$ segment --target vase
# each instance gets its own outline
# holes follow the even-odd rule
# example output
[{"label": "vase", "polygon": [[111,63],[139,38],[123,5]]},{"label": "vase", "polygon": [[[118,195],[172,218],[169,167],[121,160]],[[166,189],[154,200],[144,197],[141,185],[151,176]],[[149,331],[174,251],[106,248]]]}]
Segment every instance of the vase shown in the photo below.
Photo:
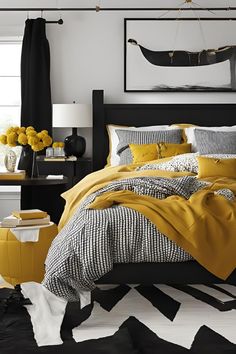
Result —
[{"label": "vase", "polygon": [[26,176],[29,177],[38,177],[39,173],[38,172],[38,167],[36,157],[36,152],[33,152],[30,146],[28,145],[24,146],[22,146],[22,149],[18,165],[18,169],[21,170],[25,170],[26,172]]},{"label": "vase", "polygon": [[10,152],[9,150],[5,156],[4,160],[4,164],[7,171],[14,173],[15,171],[16,162],[17,158],[16,153],[14,151],[10,150]]},{"label": "vase", "polygon": [[18,169],[21,170],[25,170],[26,174],[26,176],[30,177],[31,175],[32,166],[33,158],[33,152],[30,146],[26,145],[27,146],[22,146],[22,149],[18,165]]}]

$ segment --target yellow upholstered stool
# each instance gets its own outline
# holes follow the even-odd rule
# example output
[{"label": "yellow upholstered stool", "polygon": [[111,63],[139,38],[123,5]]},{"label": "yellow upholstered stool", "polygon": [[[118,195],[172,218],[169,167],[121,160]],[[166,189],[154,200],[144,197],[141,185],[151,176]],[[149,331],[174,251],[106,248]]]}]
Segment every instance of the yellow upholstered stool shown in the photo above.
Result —
[{"label": "yellow upholstered stool", "polygon": [[19,242],[9,228],[0,228],[0,275],[8,282],[13,285],[15,285],[23,282],[32,281],[41,282],[44,276],[44,263],[51,243],[57,234],[58,232],[56,224],[52,224],[52,225],[41,227],[39,233],[39,238],[38,242]]}]

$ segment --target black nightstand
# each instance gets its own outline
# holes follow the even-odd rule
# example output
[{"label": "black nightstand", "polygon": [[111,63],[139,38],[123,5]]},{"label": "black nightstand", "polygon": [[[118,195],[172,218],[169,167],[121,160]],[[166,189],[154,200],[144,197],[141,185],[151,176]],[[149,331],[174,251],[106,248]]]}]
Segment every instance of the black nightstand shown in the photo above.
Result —
[{"label": "black nightstand", "polygon": [[44,157],[40,156],[37,160],[39,169],[39,175],[60,174],[66,176],[68,179],[68,183],[66,186],[67,190],[72,187],[88,174],[92,172],[92,158],[79,158],[75,161],[44,161]]}]

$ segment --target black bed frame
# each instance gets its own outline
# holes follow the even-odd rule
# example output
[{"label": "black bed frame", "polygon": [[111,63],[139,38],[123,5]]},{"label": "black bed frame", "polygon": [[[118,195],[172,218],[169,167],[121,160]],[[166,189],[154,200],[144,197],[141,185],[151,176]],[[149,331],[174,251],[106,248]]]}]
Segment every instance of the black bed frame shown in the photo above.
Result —
[{"label": "black bed frame", "polygon": [[[205,126],[209,126],[236,125],[236,104],[135,104],[108,104],[104,103],[104,90],[93,90],[93,171],[101,169],[105,166],[109,148],[109,143],[106,128],[106,124],[114,124],[132,126],[141,126],[158,125],[178,123],[190,123]],[[187,283],[191,284],[202,283],[222,283],[223,281],[213,275],[195,261],[187,261],[189,262],[171,263],[147,263],[115,264],[113,270],[98,280],[97,283],[104,284],[125,284],[129,283],[150,284],[161,283],[170,284],[177,283]],[[236,269],[227,280],[227,283],[236,284]]]}]

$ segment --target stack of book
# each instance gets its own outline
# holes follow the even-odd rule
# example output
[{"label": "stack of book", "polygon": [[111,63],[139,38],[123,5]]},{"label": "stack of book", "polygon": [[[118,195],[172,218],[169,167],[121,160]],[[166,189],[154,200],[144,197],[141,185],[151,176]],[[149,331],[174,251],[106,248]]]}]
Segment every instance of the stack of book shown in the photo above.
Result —
[{"label": "stack of book", "polygon": [[27,226],[34,226],[49,225],[50,223],[50,216],[45,212],[38,209],[33,209],[29,210],[22,210],[13,212],[10,216],[5,217],[0,224],[1,227],[6,228],[24,227]]},{"label": "stack of book", "polygon": [[23,170],[19,170],[15,172],[0,172],[0,180],[20,180],[25,179],[26,175],[25,176],[25,171]]}]

